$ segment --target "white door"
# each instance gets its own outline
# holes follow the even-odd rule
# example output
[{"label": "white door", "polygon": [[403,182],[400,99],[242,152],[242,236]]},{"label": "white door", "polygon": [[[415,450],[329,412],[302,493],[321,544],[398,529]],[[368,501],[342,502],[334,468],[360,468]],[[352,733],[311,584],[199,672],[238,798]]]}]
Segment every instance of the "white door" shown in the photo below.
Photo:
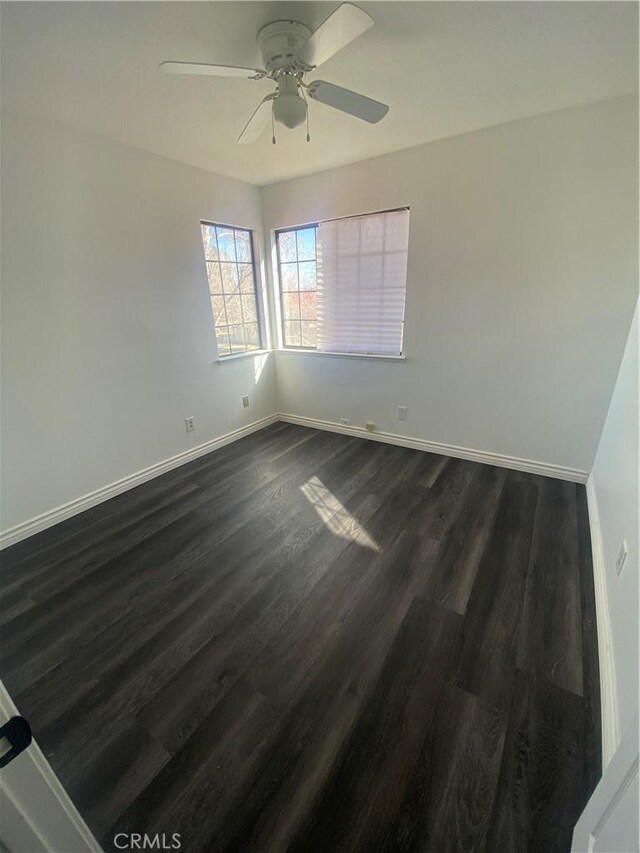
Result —
[{"label": "white door", "polygon": [[[37,744],[33,740],[31,745],[0,771],[0,842],[11,853],[88,853],[99,853],[100,847],[63,788]],[[0,726],[19,713],[0,680]],[[0,751],[5,754],[7,743],[0,746]]]},{"label": "white door", "polygon": [[636,853],[640,850],[639,827],[639,754],[638,715],[626,733],[575,827],[573,836],[572,853]]}]

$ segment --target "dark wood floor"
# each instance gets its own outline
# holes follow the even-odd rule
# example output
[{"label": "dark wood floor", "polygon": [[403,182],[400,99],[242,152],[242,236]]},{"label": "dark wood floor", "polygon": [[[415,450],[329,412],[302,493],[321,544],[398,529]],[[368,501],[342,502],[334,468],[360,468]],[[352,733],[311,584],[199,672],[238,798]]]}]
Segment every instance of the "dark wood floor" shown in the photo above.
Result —
[{"label": "dark wood floor", "polygon": [[599,687],[592,573],[585,495],[583,486],[278,423],[125,494],[3,552],[1,676],[62,782],[106,850],[117,832],[181,833],[182,851],[407,851],[460,852],[569,851],[573,825],[600,774]]}]

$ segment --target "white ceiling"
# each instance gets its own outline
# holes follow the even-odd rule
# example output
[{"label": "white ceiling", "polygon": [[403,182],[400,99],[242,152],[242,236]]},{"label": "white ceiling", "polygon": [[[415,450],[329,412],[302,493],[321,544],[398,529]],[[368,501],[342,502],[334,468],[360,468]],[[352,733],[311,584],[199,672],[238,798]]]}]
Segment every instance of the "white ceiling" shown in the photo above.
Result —
[{"label": "white ceiling", "polygon": [[373,16],[376,25],[309,77],[338,83],[390,104],[390,113],[374,127],[315,103],[311,107],[311,143],[305,143],[304,129],[278,131],[278,146],[272,146],[268,131],[254,145],[238,146],[235,139],[259,99],[273,88],[271,82],[161,75],[156,69],[161,60],[209,61],[253,66],[261,61],[254,37],[261,26],[273,20],[291,17],[315,29],[338,4],[322,2],[19,2],[2,4],[2,108],[34,114],[114,139],[176,160],[258,184],[265,184],[511,120],[634,92],[638,81],[638,5],[633,2],[366,2],[359,4]]}]

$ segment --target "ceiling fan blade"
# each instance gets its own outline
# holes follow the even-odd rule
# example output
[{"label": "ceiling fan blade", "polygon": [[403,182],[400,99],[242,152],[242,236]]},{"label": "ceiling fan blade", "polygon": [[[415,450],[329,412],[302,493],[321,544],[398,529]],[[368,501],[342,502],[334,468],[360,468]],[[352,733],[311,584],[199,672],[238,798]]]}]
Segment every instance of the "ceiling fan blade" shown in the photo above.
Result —
[{"label": "ceiling fan blade", "polygon": [[237,143],[244,144],[256,141],[263,131],[268,122],[272,107],[271,103],[275,97],[275,93],[266,96],[258,105],[245,125],[237,139]]},{"label": "ceiling fan blade", "polygon": [[309,96],[313,99],[361,119],[370,123],[377,123],[386,115],[389,109],[388,105],[384,104],[345,88],[323,81],[314,81],[307,89]]},{"label": "ceiling fan blade", "polygon": [[299,51],[298,58],[308,66],[317,67],[327,60],[363,33],[373,25],[373,19],[363,10],[349,3],[343,3],[328,17],[303,45]]},{"label": "ceiling fan blade", "polygon": [[169,61],[161,62],[158,68],[163,72],[172,74],[216,76],[236,78],[257,79],[267,75],[263,70],[251,68],[209,63],[190,63]]}]

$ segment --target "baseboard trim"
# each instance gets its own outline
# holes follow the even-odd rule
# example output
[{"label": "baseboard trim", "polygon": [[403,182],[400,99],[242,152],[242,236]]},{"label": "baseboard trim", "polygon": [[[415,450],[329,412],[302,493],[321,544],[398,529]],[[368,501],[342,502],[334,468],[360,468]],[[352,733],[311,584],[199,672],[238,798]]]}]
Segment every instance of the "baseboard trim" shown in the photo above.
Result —
[{"label": "baseboard trim", "polygon": [[273,414],[211,440],[132,474],[46,512],[36,517],[20,523],[0,532],[0,550],[10,546],[130,489],[199,457],[261,429],[279,420],[278,414]]},{"label": "baseboard trim", "polygon": [[196,447],[162,461],[21,523],[0,532],[0,550],[12,545],[179,466],[248,435],[278,421],[355,436],[395,445],[454,457],[510,469],[582,483],[587,482],[587,472],[555,465],[523,459],[383,432],[369,432],[362,427],[344,425],[329,421],[281,413],[265,417]]},{"label": "baseboard trim", "polygon": [[597,626],[598,650],[600,678],[602,738],[602,753],[603,771],[611,760],[619,745],[619,721],[617,703],[617,686],[606,578],[602,539],[597,498],[593,474],[586,482],[586,491],[591,539]]},{"label": "baseboard trim", "polygon": [[430,441],[423,439],[376,431],[370,432],[361,427],[283,413],[278,414],[280,421],[369,439],[408,448],[415,449],[529,473],[580,483],[587,482],[588,472],[576,469],[514,457]]}]

